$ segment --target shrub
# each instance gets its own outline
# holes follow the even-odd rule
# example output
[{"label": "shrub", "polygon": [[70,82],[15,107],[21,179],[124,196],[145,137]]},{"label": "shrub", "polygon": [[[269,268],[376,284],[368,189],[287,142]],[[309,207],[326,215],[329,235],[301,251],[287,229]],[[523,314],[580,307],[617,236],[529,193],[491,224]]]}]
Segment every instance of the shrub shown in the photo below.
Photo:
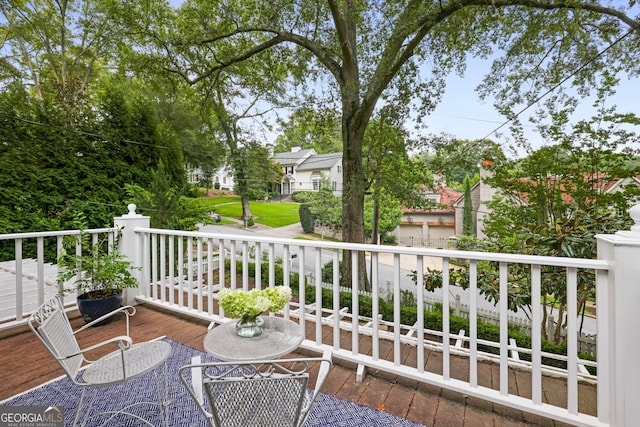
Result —
[{"label": "shrub", "polygon": [[305,233],[310,234],[314,232],[315,216],[311,212],[309,204],[304,203],[300,205],[299,211],[299,215],[302,228]]},{"label": "shrub", "polygon": [[[333,262],[329,262],[325,264],[324,264],[321,271],[321,279],[323,283],[332,283],[333,281]],[[339,268],[338,266],[339,272],[339,280],[341,279],[342,263],[342,261],[339,261]]]},{"label": "shrub", "polygon": [[296,191],[291,196],[293,201],[300,203],[305,203],[310,201],[313,197],[313,196],[318,193],[311,191]]},{"label": "shrub", "polygon": [[[500,331],[499,326],[481,321],[477,322],[477,339],[498,343],[500,339]],[[442,331],[442,304],[436,304],[434,310],[424,310],[424,328],[436,331]],[[418,318],[417,307],[412,305],[406,306],[402,305],[400,309],[400,323],[409,326],[415,324]],[[518,347],[531,348],[531,338],[517,326],[509,326],[508,336],[515,339]],[[384,321],[394,322],[394,302],[380,299],[378,303],[380,313]],[[450,333],[457,334],[461,328],[469,335],[469,320],[450,314]],[[543,352],[566,355],[567,351],[566,344],[555,344],[543,339],[541,346]],[[373,317],[371,296],[359,295],[359,311],[362,316]],[[351,292],[340,292],[338,309],[346,306],[351,313],[353,302],[353,296]],[[331,309],[333,305],[333,290],[323,288],[321,292],[322,298],[322,307]],[[315,304],[316,300],[315,285],[305,284],[305,304]],[[290,282],[293,295],[299,295],[297,284],[299,279],[299,273],[290,273]],[[542,362],[547,365],[566,369],[566,363],[555,359],[543,358]],[[283,268],[278,265],[275,270],[275,286],[283,285]],[[499,348],[479,345],[477,350],[495,354],[499,354]],[[268,263],[262,263],[261,274],[263,283],[268,282]],[[255,263],[249,263],[249,275],[255,275]],[[589,355],[580,353],[579,358],[595,361],[595,358]],[[529,355],[523,353],[519,356],[524,360],[531,360]],[[594,368],[588,368],[592,375],[596,373]],[[230,260],[226,259],[227,268],[230,268]],[[241,261],[237,267],[241,269]]]}]

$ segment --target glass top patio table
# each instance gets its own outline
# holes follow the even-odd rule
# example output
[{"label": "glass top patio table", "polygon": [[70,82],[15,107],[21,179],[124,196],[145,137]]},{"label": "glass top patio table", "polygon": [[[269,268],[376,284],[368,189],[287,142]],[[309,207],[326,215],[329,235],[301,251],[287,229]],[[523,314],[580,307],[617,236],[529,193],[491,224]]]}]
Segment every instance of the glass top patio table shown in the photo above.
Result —
[{"label": "glass top patio table", "polygon": [[236,321],[229,321],[210,330],[205,337],[203,344],[206,352],[223,361],[249,361],[259,359],[276,359],[295,350],[303,340],[302,328],[294,321],[278,317],[265,316],[264,321],[264,330],[262,334],[256,337],[249,338],[241,337],[236,334]]}]

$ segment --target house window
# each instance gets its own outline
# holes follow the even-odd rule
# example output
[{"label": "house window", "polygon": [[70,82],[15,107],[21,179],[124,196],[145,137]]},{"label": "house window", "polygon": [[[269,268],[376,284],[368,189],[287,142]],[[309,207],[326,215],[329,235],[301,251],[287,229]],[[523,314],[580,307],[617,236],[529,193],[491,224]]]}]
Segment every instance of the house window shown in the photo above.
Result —
[{"label": "house window", "polygon": [[332,187],[333,191],[336,191],[337,189],[337,182],[335,181],[332,182]]},{"label": "house window", "polygon": [[340,173],[341,173],[341,165],[338,165],[337,168],[337,172]]},{"label": "house window", "polygon": [[314,191],[318,191],[320,188],[320,180],[315,179],[312,181],[313,185],[313,189]]}]

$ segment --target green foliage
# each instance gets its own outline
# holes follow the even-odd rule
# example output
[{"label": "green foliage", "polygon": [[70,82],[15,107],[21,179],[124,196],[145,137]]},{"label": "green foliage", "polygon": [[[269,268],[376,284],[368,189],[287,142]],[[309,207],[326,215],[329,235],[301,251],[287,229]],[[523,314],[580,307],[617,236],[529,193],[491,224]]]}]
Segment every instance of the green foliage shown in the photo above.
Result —
[{"label": "green foliage", "polygon": [[314,194],[309,203],[309,210],[315,219],[315,225],[320,226],[324,235],[325,227],[334,230],[338,229],[340,227],[342,216],[342,208],[340,202],[340,198],[334,195],[329,184],[327,179],[323,178],[320,189]]},{"label": "green foliage", "polygon": [[197,199],[190,198],[190,186],[185,183],[180,187],[172,187],[163,161],[161,159],[157,167],[151,171],[151,187],[147,190],[135,185],[126,186],[130,198],[130,202],[136,204],[140,212],[151,217],[151,226],[155,228],[191,230],[197,230],[197,224],[206,222],[208,207]]},{"label": "green foliage", "polygon": [[[363,155],[366,161],[363,166],[367,192],[371,197],[365,197],[364,208],[365,234],[371,236],[375,226],[377,234],[383,235],[393,230],[399,225],[402,214],[400,206],[416,206],[424,204],[422,187],[432,181],[432,176],[423,163],[409,158],[409,153],[420,148],[419,143],[411,139],[403,127],[399,114],[392,106],[387,106],[380,111],[379,116],[371,121],[365,132]],[[380,212],[377,216],[379,224],[373,224],[372,217],[373,209],[371,205],[379,205]]]},{"label": "green foliage", "polygon": [[[130,262],[116,249],[118,241],[114,242],[116,247],[110,248],[107,235],[91,246],[90,235],[82,231],[80,236],[66,242],[63,246],[63,250],[58,261],[59,269],[58,282],[66,284],[73,279],[73,287],[64,289],[63,293],[75,291],[79,294],[87,294],[88,299],[100,299],[120,293],[124,289],[138,287],[138,282],[131,273],[133,268]],[[75,255],[75,248],[77,244],[81,245],[84,255]]]},{"label": "green foliage", "polygon": [[[487,179],[487,183],[499,190],[499,196],[488,204],[494,213],[485,219],[486,250],[504,252],[592,259],[597,257],[597,233],[612,234],[619,230],[627,229],[633,224],[627,212],[631,202],[640,194],[640,187],[632,184],[638,168],[629,167],[628,156],[619,152],[635,136],[629,131],[618,127],[623,123],[630,125],[638,123],[634,117],[616,115],[611,109],[601,109],[597,117],[569,126],[566,111],[550,109],[554,120],[551,126],[541,129],[557,144],[539,148],[526,158],[502,163],[499,167],[492,168],[493,177]],[[558,315],[562,317],[566,300],[566,273],[561,269],[549,267],[542,271],[542,302],[547,305],[546,295],[552,295],[561,302]],[[578,270],[578,313],[594,293],[595,277],[592,271]],[[512,302],[517,305],[524,304],[531,298],[527,295],[530,288],[527,271],[514,271],[509,282],[518,295]],[[486,280],[482,289],[491,298],[497,299],[496,265],[482,272],[493,279]],[[615,183],[626,179],[631,185],[621,186],[620,191],[605,191],[610,183]],[[561,323],[554,332],[557,343],[561,340]],[[607,92],[606,84],[600,93],[603,98]]]},{"label": "green foliage", "polygon": [[[333,283],[333,262],[328,262],[322,266],[321,273],[321,279],[323,283]],[[339,261],[338,266],[339,264],[339,269],[338,267],[339,272],[341,271],[342,261]]]},{"label": "green foliage", "polygon": [[310,208],[310,204],[304,203],[299,206],[299,216],[301,225],[304,232],[309,234],[314,232],[315,216],[311,212]]},{"label": "green foliage", "polygon": [[380,243],[384,245],[392,245],[392,246],[397,244],[396,236],[391,234],[386,234],[381,236]]},{"label": "green foliage", "polygon": [[291,197],[293,201],[300,203],[306,203],[311,201],[315,195],[317,193],[314,191],[294,191]]},{"label": "green foliage", "polygon": [[456,236],[455,243],[457,249],[462,250],[473,250],[475,251],[484,249],[484,240],[480,239],[473,235],[465,236],[467,235],[460,235]]},{"label": "green foliage", "polygon": [[303,107],[293,112],[286,121],[280,119],[278,120],[281,130],[281,134],[276,138],[274,149],[276,153],[289,152],[293,146],[299,146],[305,149],[313,149],[319,154],[338,152],[342,150],[342,143],[340,125],[340,119],[335,109],[331,108],[327,108],[315,109],[307,107]]},{"label": "green foliage", "polygon": [[370,236],[372,232],[374,208],[377,203],[378,213],[378,232],[381,236],[385,236],[397,228],[401,221],[403,213],[400,205],[397,200],[397,199],[389,197],[386,193],[383,193],[375,205],[372,196],[365,196],[365,212],[364,216],[365,224],[365,233]]},{"label": "green foliage", "polygon": [[464,187],[463,204],[464,202],[463,211],[463,235],[468,236],[474,235],[473,210],[472,200],[471,193],[471,185],[469,176],[467,175],[464,179],[463,183]]},{"label": "green foliage", "polygon": [[256,143],[247,143],[244,147],[240,148],[232,160],[235,176],[236,187],[235,190],[236,194],[247,197],[251,200],[268,200],[271,188],[280,182],[282,173],[278,166],[271,161],[268,150],[264,147]]},{"label": "green foliage", "polygon": [[84,111],[82,124],[70,123],[60,104],[48,99],[40,100],[27,96],[16,97],[16,93],[0,92],[0,138],[5,142],[0,149],[0,183],[3,189],[3,196],[0,200],[0,232],[19,232],[67,229],[72,228],[75,215],[81,211],[87,219],[88,229],[112,225],[113,217],[126,213],[127,197],[125,186],[129,184],[147,187],[151,180],[150,172],[162,157],[170,161],[172,166],[166,170],[174,186],[186,181],[180,156],[170,155],[166,141],[160,141],[158,123],[148,102],[139,96],[140,87],[111,79],[104,82],[103,91],[96,95],[94,109]]},{"label": "green foliage", "polygon": [[466,178],[478,175],[480,165],[484,151],[487,147],[491,147],[498,153],[499,147],[495,143],[485,140],[461,140],[449,135],[442,135],[440,136],[432,136],[427,143],[430,147],[429,153],[422,154],[421,159],[431,170],[445,176],[447,186],[458,189]]}]

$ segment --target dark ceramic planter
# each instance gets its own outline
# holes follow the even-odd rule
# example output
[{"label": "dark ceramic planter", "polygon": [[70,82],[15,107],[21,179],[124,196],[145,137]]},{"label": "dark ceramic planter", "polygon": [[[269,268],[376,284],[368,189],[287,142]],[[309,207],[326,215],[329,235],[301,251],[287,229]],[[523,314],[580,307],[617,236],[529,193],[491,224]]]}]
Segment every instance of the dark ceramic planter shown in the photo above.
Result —
[{"label": "dark ceramic planter", "polygon": [[[78,307],[81,314],[86,323],[88,323],[106,314],[119,308],[122,301],[122,293],[117,294],[105,298],[95,299],[90,299],[92,292],[90,292],[78,296],[77,301]],[[109,317],[94,326],[101,326],[110,323],[113,319],[113,317]]]}]

